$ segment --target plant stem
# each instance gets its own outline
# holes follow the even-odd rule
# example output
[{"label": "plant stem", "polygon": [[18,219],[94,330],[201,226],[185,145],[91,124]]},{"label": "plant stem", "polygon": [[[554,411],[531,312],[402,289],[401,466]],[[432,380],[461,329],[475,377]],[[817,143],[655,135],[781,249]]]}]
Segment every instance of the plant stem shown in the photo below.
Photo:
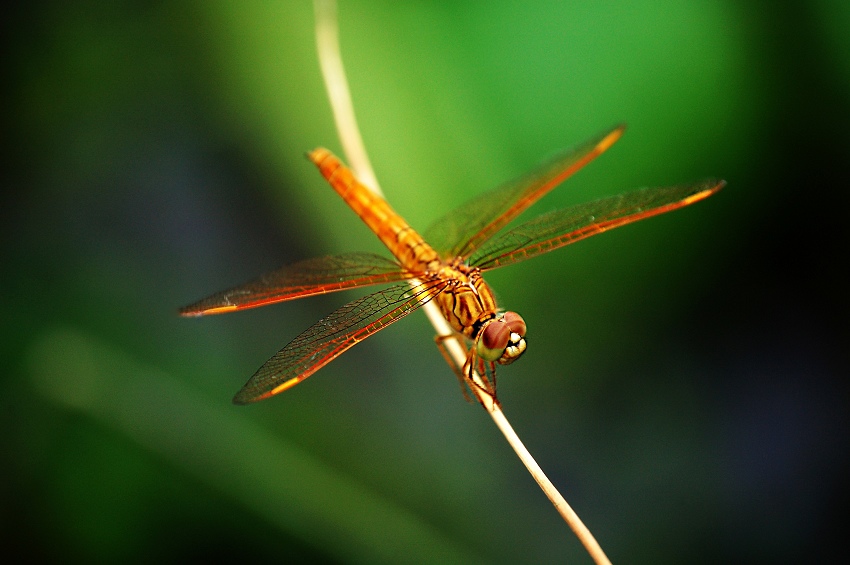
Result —
[{"label": "plant stem", "polygon": [[[381,195],[380,188],[370,162],[356,122],[353,106],[340,54],[335,0],[315,0],[317,46],[320,63],[333,113],[343,149],[350,166],[362,183]],[[563,497],[547,477],[516,434],[500,407],[489,394],[477,374],[473,374],[473,378],[480,386],[469,387],[492,418],[527,469],[598,565],[611,563],[594,537]],[[463,367],[466,357],[466,348],[452,329],[434,302],[429,302],[422,307],[438,335],[444,339],[444,346],[459,367]]]}]

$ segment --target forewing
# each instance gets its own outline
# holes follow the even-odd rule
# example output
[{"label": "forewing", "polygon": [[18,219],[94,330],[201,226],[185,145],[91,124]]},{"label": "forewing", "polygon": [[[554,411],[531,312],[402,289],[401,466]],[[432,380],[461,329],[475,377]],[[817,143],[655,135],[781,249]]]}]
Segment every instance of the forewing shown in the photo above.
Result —
[{"label": "forewing", "polygon": [[214,294],[180,310],[181,316],[196,316],[226,312],[254,307],[302,297],[353,288],[408,279],[415,275],[404,270],[394,261],[377,255],[365,253],[351,253],[305,260],[267,274],[245,284]]},{"label": "forewing", "polygon": [[642,219],[680,208],[706,198],[724,186],[725,181],[707,180],[698,183],[671,187],[645,188],[548,213],[508,231],[488,243],[470,258],[470,265],[487,270],[521,261],[604,231]]},{"label": "forewing", "polygon": [[466,257],[523,211],[544,195],[603,152],[620,137],[625,127],[621,125],[580,145],[561,152],[539,166],[530,173],[478,196],[452,211],[434,224],[425,233],[425,240],[440,253],[443,258]]},{"label": "forewing", "polygon": [[302,381],[360,341],[400,319],[423,305],[445,288],[446,284],[443,280],[415,284],[399,284],[346,304],[302,333],[265,363],[236,395],[233,400],[235,404],[244,404],[262,400],[294,386]]}]

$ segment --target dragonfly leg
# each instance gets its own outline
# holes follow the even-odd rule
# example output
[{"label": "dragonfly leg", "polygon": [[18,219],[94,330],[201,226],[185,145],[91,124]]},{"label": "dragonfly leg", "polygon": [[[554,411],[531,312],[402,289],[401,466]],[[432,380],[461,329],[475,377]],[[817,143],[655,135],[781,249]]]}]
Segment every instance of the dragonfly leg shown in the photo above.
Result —
[{"label": "dragonfly leg", "polygon": [[466,376],[466,366],[469,362],[469,355],[467,355],[467,359],[463,367],[458,365],[454,357],[450,355],[444,344],[445,341],[455,339],[461,339],[457,336],[453,335],[437,335],[434,339],[437,346],[440,352],[457,377],[465,400],[471,404],[472,400],[467,391]]},{"label": "dragonfly leg", "polygon": [[[468,347],[465,363],[460,367],[445,347],[444,342],[451,339],[460,339],[455,335],[443,336],[437,335],[435,339],[435,343],[446,361],[453,370],[459,381],[463,395],[468,402],[472,401],[467,390],[477,389],[491,397],[494,403],[499,404],[496,395],[496,383],[495,362],[489,362],[482,359],[475,354],[474,348]],[[474,372],[478,378],[473,378]]]},{"label": "dragonfly leg", "polygon": [[480,379],[480,381],[473,378],[470,371],[468,379],[478,388],[491,397],[494,403],[498,405],[498,400],[496,396],[496,366],[495,362],[485,361],[477,357],[477,374]]},{"label": "dragonfly leg", "polygon": [[[475,350],[471,348],[468,353],[466,362],[463,367],[462,377],[463,381],[470,390],[476,389],[491,397],[494,404],[499,405],[496,395],[495,382],[495,363],[486,361],[482,359],[475,354]],[[488,408],[481,400],[480,395],[476,394],[476,396],[483,407]]]},{"label": "dragonfly leg", "polygon": [[496,397],[496,362],[486,362],[486,369],[484,372],[487,385],[489,388],[488,393],[493,399],[496,404],[498,404],[498,401]]},{"label": "dragonfly leg", "polygon": [[[462,375],[462,382],[472,391],[476,389],[489,396],[495,405],[499,404],[496,394],[495,387],[495,363],[485,361],[476,355],[474,349],[470,349],[465,363],[464,363]],[[476,397],[483,406],[487,408],[477,393]]]}]

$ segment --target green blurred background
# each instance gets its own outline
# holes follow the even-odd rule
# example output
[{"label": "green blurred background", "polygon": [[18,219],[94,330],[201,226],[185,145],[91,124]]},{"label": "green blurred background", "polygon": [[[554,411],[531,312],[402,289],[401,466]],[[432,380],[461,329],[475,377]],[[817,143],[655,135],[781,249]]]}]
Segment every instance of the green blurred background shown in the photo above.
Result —
[{"label": "green blurred background", "polygon": [[[291,261],[345,251],[380,251],[380,244],[327,186],[303,154],[318,145],[340,150],[315,55],[312,4],[301,2],[28,2],[7,8],[2,27],[4,141],[0,253],[2,260],[2,426],[0,499],[4,550],[40,562],[190,562],[234,558],[260,562],[588,563],[588,557],[479,407],[465,403],[422,315],[414,315],[360,345],[292,391],[251,407],[233,407],[229,400],[259,365],[307,326],[359,293],[349,292],[200,320],[179,319],[176,308]],[[701,204],[600,236],[487,277],[503,304],[522,313],[530,327],[529,354],[500,373],[500,398],[517,432],[616,563],[793,562],[830,554],[840,541],[837,515],[846,513],[848,462],[848,156],[850,152],[850,7],[842,1],[642,1],[628,2],[342,2],[341,43],[361,130],[388,200],[418,229],[480,191],[527,171],[548,154],[624,121],[630,126],[619,144],[532,209],[539,212],[637,187],[681,183],[711,176],[728,179],[729,187]]]}]

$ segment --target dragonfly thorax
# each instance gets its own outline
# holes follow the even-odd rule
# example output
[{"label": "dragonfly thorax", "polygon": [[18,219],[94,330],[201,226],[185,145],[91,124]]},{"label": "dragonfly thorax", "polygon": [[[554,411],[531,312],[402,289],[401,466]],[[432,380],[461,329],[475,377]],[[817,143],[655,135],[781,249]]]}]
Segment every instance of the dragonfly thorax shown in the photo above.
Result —
[{"label": "dragonfly thorax", "polygon": [[448,281],[448,286],[436,298],[441,311],[453,329],[471,339],[475,339],[482,329],[482,324],[496,316],[497,308],[495,297],[492,291],[480,274],[480,270],[457,263],[443,266],[436,275],[438,279]]}]

